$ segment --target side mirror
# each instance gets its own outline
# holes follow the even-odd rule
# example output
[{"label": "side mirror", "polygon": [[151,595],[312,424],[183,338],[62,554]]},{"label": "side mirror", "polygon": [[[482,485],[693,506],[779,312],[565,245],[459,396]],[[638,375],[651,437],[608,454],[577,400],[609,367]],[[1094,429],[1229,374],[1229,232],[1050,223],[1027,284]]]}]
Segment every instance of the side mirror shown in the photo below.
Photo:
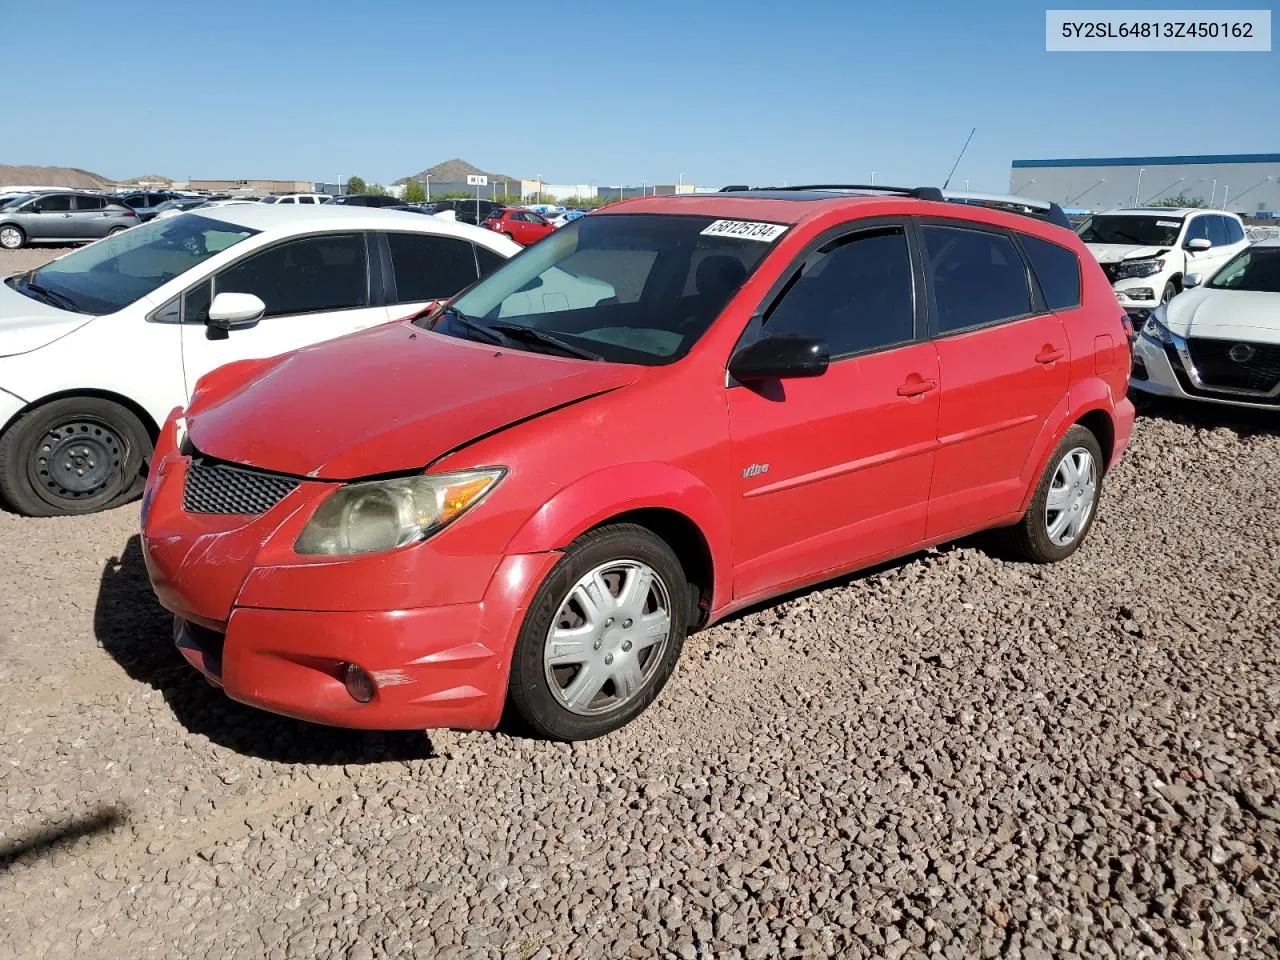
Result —
[{"label": "side mirror", "polygon": [[1207,238],[1196,238],[1187,241],[1185,244],[1186,249],[1192,251],[1203,251],[1211,248],[1212,244]]},{"label": "side mirror", "polygon": [[210,305],[208,313],[208,326],[228,331],[235,328],[251,325],[261,319],[266,309],[264,302],[256,295],[244,293],[227,292],[217,294]]},{"label": "side mirror", "polygon": [[1189,273],[1184,276],[1182,284],[1184,289],[1189,289],[1200,285],[1203,279],[1200,273]]},{"label": "side mirror", "polygon": [[743,383],[762,380],[815,377],[824,373],[829,365],[830,355],[828,345],[823,341],[797,334],[776,334],[763,338],[737,351],[730,360],[728,370],[735,379]]}]

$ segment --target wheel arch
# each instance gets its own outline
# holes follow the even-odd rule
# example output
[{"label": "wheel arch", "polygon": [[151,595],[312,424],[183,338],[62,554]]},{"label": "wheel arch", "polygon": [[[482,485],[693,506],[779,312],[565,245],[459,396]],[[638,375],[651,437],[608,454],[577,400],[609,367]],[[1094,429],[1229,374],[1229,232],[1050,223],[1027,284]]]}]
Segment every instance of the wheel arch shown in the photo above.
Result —
[{"label": "wheel arch", "polygon": [[1112,410],[1113,400],[1110,388],[1100,377],[1091,377],[1071,386],[1069,396],[1064,396],[1049,417],[1026,462],[1023,473],[1024,493],[1018,512],[1023,515],[1029,507],[1040,479],[1055,448],[1069,429],[1078,424],[1084,426],[1096,435],[1103,452],[1103,472],[1109,469],[1115,458],[1116,426]]},{"label": "wheel arch", "polygon": [[712,611],[727,604],[731,590],[729,522],[720,501],[703,482],[683,469],[661,462],[618,464],[595,472],[556,492],[520,527],[505,549],[509,555],[562,550],[585,532],[614,523],[631,522],[646,527],[670,544],[701,594],[699,606],[703,623]]},{"label": "wheel arch", "polygon": [[114,403],[134,414],[143,425],[153,445],[159,437],[160,427],[153,416],[138,402],[121,394],[107,390],[88,388],[78,388],[50,393],[28,403],[22,408],[5,424],[0,424],[0,435],[21,418],[31,412],[58,400],[81,397],[99,399]]}]

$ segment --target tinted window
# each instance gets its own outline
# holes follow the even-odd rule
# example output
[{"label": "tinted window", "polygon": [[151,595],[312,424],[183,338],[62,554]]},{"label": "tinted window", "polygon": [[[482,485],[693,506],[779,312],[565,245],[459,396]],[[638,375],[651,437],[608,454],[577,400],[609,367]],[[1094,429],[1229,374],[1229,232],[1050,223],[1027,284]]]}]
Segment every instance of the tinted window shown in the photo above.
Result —
[{"label": "tinted window", "polygon": [[202,283],[185,294],[183,299],[182,318],[184,322],[207,323],[208,319],[208,313],[212,297],[212,279]]},{"label": "tinted window", "polygon": [[1209,236],[1213,246],[1224,246],[1229,243],[1226,222],[1223,217],[1217,215],[1208,217]]},{"label": "tinted window", "polygon": [[1224,217],[1223,219],[1226,225],[1229,243],[1239,243],[1245,239],[1245,235],[1242,227],[1239,221],[1231,217]]},{"label": "tinted window", "polygon": [[1231,260],[1215,274],[1207,286],[1214,289],[1229,289],[1280,294],[1280,247],[1253,246],[1246,249]]},{"label": "tinted window", "polygon": [[1020,233],[1019,239],[1030,260],[1048,307],[1053,310],[1067,309],[1080,304],[1080,263],[1075,253],[1054,243]]},{"label": "tinted window", "polygon": [[1194,239],[1210,239],[1209,232],[1208,222],[1210,218],[1207,216],[1198,216],[1191,221],[1184,239],[1184,243]]},{"label": "tinted window", "polygon": [[477,243],[474,248],[478,263],[480,276],[486,276],[503,263],[506,259],[488,248]]},{"label": "tinted window", "polygon": [[274,196],[270,196],[262,198],[259,202],[270,204],[274,204],[278,202],[278,198]]},{"label": "tinted window", "polygon": [[789,332],[824,339],[834,357],[910,341],[914,335],[914,307],[912,274],[907,241],[902,227],[892,227],[839,238],[808,257],[795,280],[764,322],[769,333]]},{"label": "tinted window", "polygon": [[124,203],[130,207],[145,206],[145,198],[143,195],[135,194],[131,194],[122,198]]},{"label": "tinted window", "polygon": [[1011,240],[1006,236],[982,231],[947,227],[927,226],[923,228],[938,314],[939,333],[944,333],[1021,316],[1030,313],[1030,296],[1025,269]]},{"label": "tinted window", "polygon": [[73,198],[69,195],[52,195],[41,198],[38,204],[40,210],[48,212],[58,212],[71,210]]},{"label": "tinted window", "polygon": [[106,201],[103,197],[95,196],[82,195],[75,198],[75,208],[82,211],[89,210],[102,210],[106,205]]},{"label": "tinted window", "polygon": [[359,233],[304,238],[280,244],[231,266],[217,276],[215,291],[252,293],[260,297],[266,305],[265,317],[361,307],[368,304],[367,262],[364,236]]},{"label": "tinted window", "polygon": [[388,235],[397,291],[397,302],[404,303],[449,298],[477,279],[475,256],[471,244],[463,240],[429,235],[392,233]]},{"label": "tinted window", "polygon": [[314,198],[307,196],[297,198],[299,203],[311,204],[315,204]]},{"label": "tinted window", "polygon": [[1152,246],[1171,246],[1175,241],[1183,223],[1182,218],[1174,215],[1116,214],[1103,214],[1093,216],[1086,220],[1077,231],[1082,240],[1089,243]]}]

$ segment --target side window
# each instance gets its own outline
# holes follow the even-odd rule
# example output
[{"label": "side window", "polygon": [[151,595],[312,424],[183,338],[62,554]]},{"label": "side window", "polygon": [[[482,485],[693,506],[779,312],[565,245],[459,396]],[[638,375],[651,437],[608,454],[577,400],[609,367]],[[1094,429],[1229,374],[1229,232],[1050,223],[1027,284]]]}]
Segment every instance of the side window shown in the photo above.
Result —
[{"label": "side window", "polygon": [[51,195],[43,197],[39,201],[39,209],[44,212],[63,212],[70,211],[72,207],[72,197],[69,195]]},{"label": "side window", "polygon": [[216,278],[216,291],[252,293],[260,297],[266,305],[265,317],[355,308],[369,305],[366,242],[363,234],[353,233],[308,237],[282,243],[260,253],[254,254],[222,271]]},{"label": "side window", "polygon": [[1225,246],[1230,243],[1228,236],[1226,221],[1221,215],[1212,215],[1206,218],[1209,220],[1209,237],[1211,242],[1214,247]]},{"label": "side window", "polygon": [[309,196],[298,197],[298,202],[304,204],[315,204],[314,198]]},{"label": "side window", "polygon": [[767,333],[793,332],[825,340],[833,357],[901,344],[914,338],[914,297],[912,272],[908,243],[901,225],[869,230],[836,239],[809,256],[764,323]]},{"label": "side window", "polygon": [[1030,312],[1031,303],[1025,268],[1011,240],[1005,235],[970,229],[926,225],[923,229],[938,314],[938,327],[941,334],[1024,316]]},{"label": "side window", "polygon": [[453,238],[421,234],[389,233],[387,237],[394,270],[398,303],[405,303],[450,298],[477,279],[475,255],[469,242]]},{"label": "side window", "polygon": [[1223,217],[1226,226],[1229,243],[1233,244],[1241,242],[1245,240],[1245,235],[1242,227],[1239,221],[1232,217]]},{"label": "side window", "polygon": [[204,324],[208,322],[208,313],[212,297],[212,278],[187,291],[183,296],[182,321],[186,323],[197,323]]},{"label": "side window", "polygon": [[1020,241],[1030,260],[1049,309],[1058,310],[1073,308],[1080,304],[1081,281],[1079,260],[1075,253],[1054,243],[1025,234],[1019,234]]},{"label": "side window", "polygon": [[86,195],[80,195],[75,198],[75,208],[80,211],[89,211],[94,210],[99,211],[105,208],[107,202],[103,197]]},{"label": "side window", "polygon": [[295,197],[284,197],[279,200],[278,203],[283,204],[291,204],[295,203]]},{"label": "side window", "polygon": [[1208,222],[1209,218],[1206,214],[1193,218],[1188,228],[1184,239],[1184,243],[1194,239],[1210,239],[1209,235]]},{"label": "side window", "polygon": [[479,267],[480,276],[485,277],[506,261],[503,257],[483,245],[475,244],[474,249]]}]

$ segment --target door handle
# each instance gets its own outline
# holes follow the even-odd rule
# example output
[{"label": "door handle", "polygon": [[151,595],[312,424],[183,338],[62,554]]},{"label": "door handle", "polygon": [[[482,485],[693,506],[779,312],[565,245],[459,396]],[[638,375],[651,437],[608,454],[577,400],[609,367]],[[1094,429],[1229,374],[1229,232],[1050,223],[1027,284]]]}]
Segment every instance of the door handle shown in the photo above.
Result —
[{"label": "door handle", "polygon": [[1061,359],[1065,356],[1065,352],[1047,343],[1034,358],[1037,363],[1044,365],[1052,364]]},{"label": "door handle", "polygon": [[936,388],[936,380],[922,378],[914,374],[909,379],[897,388],[897,395],[905,397],[914,397],[922,395]]}]

